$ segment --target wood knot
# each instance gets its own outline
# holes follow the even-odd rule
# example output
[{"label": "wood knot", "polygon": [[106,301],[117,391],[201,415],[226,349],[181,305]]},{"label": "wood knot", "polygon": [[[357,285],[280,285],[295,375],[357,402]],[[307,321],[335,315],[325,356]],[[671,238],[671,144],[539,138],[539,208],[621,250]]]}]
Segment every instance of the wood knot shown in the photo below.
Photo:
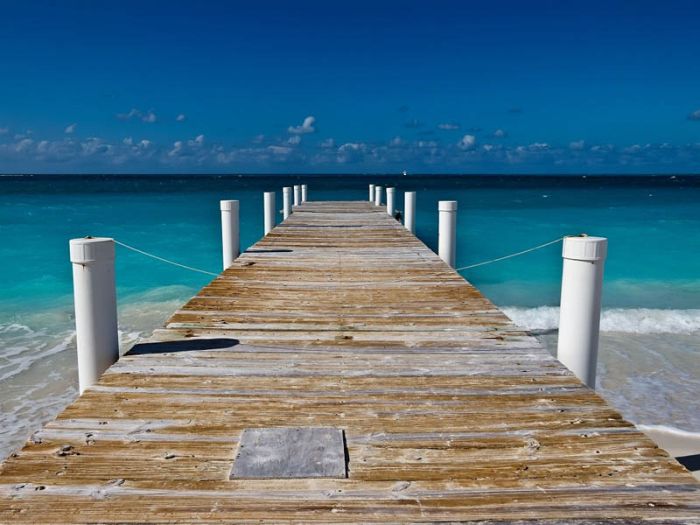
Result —
[{"label": "wood knot", "polygon": [[77,450],[76,451],[72,445],[64,444],[58,450],[55,455],[59,457],[62,457],[74,455],[80,455],[80,454]]},{"label": "wood knot", "polygon": [[533,438],[531,438],[526,441],[525,448],[529,450],[527,451],[534,452],[541,448],[541,443],[537,440]]}]

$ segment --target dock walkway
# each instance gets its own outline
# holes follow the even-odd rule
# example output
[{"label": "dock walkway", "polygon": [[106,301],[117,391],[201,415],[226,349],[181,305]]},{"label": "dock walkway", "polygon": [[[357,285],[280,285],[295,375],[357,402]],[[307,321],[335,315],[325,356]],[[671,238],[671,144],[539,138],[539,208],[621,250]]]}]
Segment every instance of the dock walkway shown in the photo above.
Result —
[{"label": "dock walkway", "polygon": [[[381,208],[365,202],[306,202],[172,316],[164,328],[122,357],[102,378],[3,464],[0,476],[0,522],[53,523],[249,522],[264,519],[309,522],[417,522],[456,521],[564,523],[700,523],[700,486],[691,475],[554,359],[533,337],[514,326],[506,316]],[[230,476],[244,430],[281,427],[343,430],[346,475],[331,477],[252,479]]]}]

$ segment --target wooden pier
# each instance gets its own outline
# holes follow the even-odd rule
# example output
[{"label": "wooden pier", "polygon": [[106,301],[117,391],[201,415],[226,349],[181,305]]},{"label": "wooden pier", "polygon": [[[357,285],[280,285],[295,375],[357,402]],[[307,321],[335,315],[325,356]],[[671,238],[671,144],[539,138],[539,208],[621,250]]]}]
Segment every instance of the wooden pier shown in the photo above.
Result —
[{"label": "wooden pier", "polygon": [[[0,476],[0,523],[226,523],[264,520],[310,522],[434,522],[639,523],[700,523],[700,486],[690,474],[548,354],[535,339],[513,325],[507,317],[381,208],[366,202],[306,202],[171,317],[164,328],[122,357],[102,378],[3,464]],[[331,477],[261,477],[231,474],[244,430],[325,428],[343,433],[345,473]]]}]

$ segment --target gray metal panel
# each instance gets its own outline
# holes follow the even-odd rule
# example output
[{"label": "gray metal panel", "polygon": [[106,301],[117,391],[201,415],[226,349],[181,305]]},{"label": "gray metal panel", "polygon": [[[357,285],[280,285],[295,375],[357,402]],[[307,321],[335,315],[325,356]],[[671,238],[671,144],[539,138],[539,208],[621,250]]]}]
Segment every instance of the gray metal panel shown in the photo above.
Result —
[{"label": "gray metal panel", "polygon": [[230,475],[230,479],[301,478],[347,478],[345,447],[343,431],[337,428],[317,427],[308,428],[300,427],[291,428],[266,428],[244,429]]}]

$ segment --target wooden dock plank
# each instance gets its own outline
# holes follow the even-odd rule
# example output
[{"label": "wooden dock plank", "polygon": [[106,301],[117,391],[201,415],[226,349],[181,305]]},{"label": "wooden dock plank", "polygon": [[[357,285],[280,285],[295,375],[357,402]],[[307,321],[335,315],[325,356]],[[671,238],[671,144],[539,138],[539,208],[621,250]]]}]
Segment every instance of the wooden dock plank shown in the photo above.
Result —
[{"label": "wooden dock plank", "polygon": [[[571,374],[539,345],[381,208],[362,202],[316,202],[304,204],[189,301],[148,341],[135,347],[55,420],[33,435],[24,448],[4,462],[0,474],[0,522],[49,523],[225,523],[263,520],[333,523],[340,522],[619,523],[700,523],[700,486],[689,473]],[[243,430],[271,427],[330,427],[344,430],[349,463],[347,479],[228,479]]]}]

